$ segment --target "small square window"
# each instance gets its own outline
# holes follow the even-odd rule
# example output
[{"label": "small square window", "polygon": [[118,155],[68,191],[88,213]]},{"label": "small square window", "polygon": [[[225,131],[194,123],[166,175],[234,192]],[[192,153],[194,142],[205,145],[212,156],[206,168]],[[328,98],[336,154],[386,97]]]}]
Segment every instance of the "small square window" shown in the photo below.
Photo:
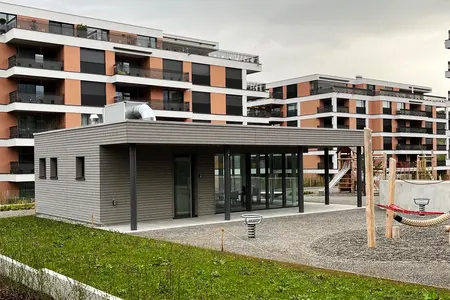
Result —
[{"label": "small square window", "polygon": [[40,158],[39,161],[39,178],[42,179],[46,179],[46,159],[44,158]]},{"label": "small square window", "polygon": [[76,157],[76,180],[85,180],[85,158],[83,157]]},{"label": "small square window", "polygon": [[58,173],[57,158],[50,158],[50,179],[58,179]]}]

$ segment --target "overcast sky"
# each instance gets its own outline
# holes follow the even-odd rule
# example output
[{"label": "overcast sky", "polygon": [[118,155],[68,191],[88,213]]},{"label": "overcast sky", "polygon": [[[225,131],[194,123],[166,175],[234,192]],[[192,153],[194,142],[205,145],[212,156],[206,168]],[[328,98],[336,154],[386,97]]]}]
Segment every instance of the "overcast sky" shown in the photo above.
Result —
[{"label": "overcast sky", "polygon": [[450,29],[450,0],[74,0],[2,0],[8,2],[156,28],[169,33],[216,41],[220,43],[221,49],[260,55],[264,72],[250,76],[248,80],[273,81],[316,73],[353,77],[359,75],[370,78],[402,82],[433,87],[433,94],[445,96],[450,88],[450,79],[444,79],[450,57],[450,50],[445,50],[444,43]]}]

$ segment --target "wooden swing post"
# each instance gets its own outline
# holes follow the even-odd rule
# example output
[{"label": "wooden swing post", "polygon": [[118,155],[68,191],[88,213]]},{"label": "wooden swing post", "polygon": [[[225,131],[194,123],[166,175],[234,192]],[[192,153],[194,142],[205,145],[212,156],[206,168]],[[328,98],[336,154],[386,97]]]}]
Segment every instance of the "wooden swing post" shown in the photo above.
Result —
[{"label": "wooden swing post", "polygon": [[[390,157],[389,162],[389,167],[388,198],[388,205],[390,206],[394,204],[395,191],[396,175],[396,160]],[[393,236],[393,220],[394,212],[391,210],[386,210],[387,214],[386,215],[386,230],[385,234],[386,238],[392,238]]]},{"label": "wooden swing post", "polygon": [[373,169],[373,165],[372,142],[372,130],[368,128],[364,128],[364,150],[365,156],[366,188],[366,220],[367,224],[368,244],[368,248],[373,248],[376,246],[375,229],[374,203],[374,192]]}]

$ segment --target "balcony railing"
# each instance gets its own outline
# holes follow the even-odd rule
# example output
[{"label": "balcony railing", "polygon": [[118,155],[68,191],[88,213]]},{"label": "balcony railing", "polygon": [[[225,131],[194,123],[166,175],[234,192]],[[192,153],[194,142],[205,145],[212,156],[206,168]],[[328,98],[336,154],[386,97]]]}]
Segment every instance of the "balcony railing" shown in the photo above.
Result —
[{"label": "balcony railing", "polygon": [[326,113],[331,112],[333,111],[333,107],[331,106],[321,106],[323,107],[318,107],[317,109],[317,113]]},{"label": "balcony railing", "polygon": [[393,97],[410,99],[417,100],[429,101],[438,102],[446,102],[447,98],[443,97],[428,95],[417,94],[411,93],[406,93],[397,91],[393,91],[381,90],[375,93],[375,95],[386,96]]},{"label": "balcony railing", "polygon": [[442,119],[446,119],[446,113],[444,112],[436,112],[436,118]]},{"label": "balcony railing", "polygon": [[349,125],[341,124],[337,124],[337,128],[340,129],[349,129]]},{"label": "balcony railing", "polygon": [[437,160],[437,163],[436,161],[437,166],[446,166],[446,160]]},{"label": "balcony railing", "polygon": [[407,144],[397,144],[396,146],[396,150],[419,150],[421,151],[426,149],[425,145],[421,145]]},{"label": "balcony railing", "polygon": [[247,82],[247,90],[253,91],[266,92],[267,90],[266,85],[265,83],[253,82]]},{"label": "balcony railing", "polygon": [[423,134],[428,133],[428,128],[414,127],[397,127],[397,132],[406,133],[421,133]]},{"label": "balcony railing", "polygon": [[114,99],[114,103],[122,102],[125,101],[142,102],[147,102],[151,101],[147,98],[128,97],[121,96],[115,96]]},{"label": "balcony railing", "polygon": [[282,117],[282,112],[280,111],[261,110],[256,110],[253,109],[249,110],[248,109],[247,116],[250,117],[261,117],[265,118],[274,117]]},{"label": "balcony railing", "polygon": [[10,130],[10,137],[11,139],[16,138],[33,138],[33,134],[36,133],[52,130],[59,129],[55,126],[50,126],[47,128],[24,128],[16,126],[14,126],[9,128]]},{"label": "balcony railing", "polygon": [[150,99],[149,102],[150,107],[155,110],[176,111],[182,111],[186,112],[189,111],[189,103],[187,102],[178,102],[163,100],[154,99]]},{"label": "balcony railing", "polygon": [[442,151],[446,151],[446,145],[444,144],[445,145],[439,144],[437,146],[437,150]]},{"label": "balcony railing", "polygon": [[23,103],[32,103],[47,104],[51,104],[64,105],[64,96],[63,96],[52,94],[36,95],[36,94],[17,92],[19,91],[14,91],[9,94],[9,103],[14,103],[18,102]]},{"label": "balcony railing", "polygon": [[34,163],[25,163],[19,162],[15,161],[17,162],[10,162],[10,174],[33,174],[34,172]]},{"label": "balcony railing", "polygon": [[43,61],[41,61],[31,58],[17,57],[19,56],[15,55],[8,58],[8,68],[16,67],[35,68],[40,69],[55,70],[59,71],[63,70],[63,62],[61,61],[50,59],[44,57]]},{"label": "balcony railing", "polygon": [[276,91],[274,92],[270,92],[269,94],[269,98],[278,99],[283,99],[283,93],[281,92]]},{"label": "balcony railing", "polygon": [[107,41],[122,44],[137,46],[147,48],[161,49],[174,52],[179,52],[194,55],[198,55],[236,61],[246,62],[260,65],[259,56],[255,55],[223,50],[207,48],[204,47],[188,45],[180,43],[172,43],[167,41],[163,41],[152,38],[145,40],[139,39],[136,35],[123,33],[124,34],[105,32],[99,34],[95,32],[88,34],[86,26],[74,25],[74,30],[60,30],[59,26],[50,25],[49,23],[36,20],[31,20],[17,19],[17,17],[14,21],[10,22],[5,30],[8,31],[14,28],[16,28],[47,33],[64,35],[103,41]]},{"label": "balcony railing", "polygon": [[189,72],[180,72],[176,71],[166,70],[147,68],[141,68],[129,67],[122,64],[115,64],[114,67],[114,74],[119,75],[125,75],[139,77],[143,77],[157,79],[169,80],[178,81],[189,82]]},{"label": "balcony railing", "polygon": [[425,111],[413,110],[405,109],[401,109],[397,111],[397,114],[400,115],[416,116],[425,117],[427,116],[427,112]]},{"label": "balcony railing", "polygon": [[320,124],[322,125],[318,125],[317,128],[333,128],[333,125],[331,124]]},{"label": "balcony railing", "polygon": [[436,129],[436,134],[439,135],[445,135],[446,133],[446,129],[438,129],[440,128]]},{"label": "balcony railing", "polygon": [[365,89],[352,88],[348,87],[340,87],[336,86],[334,87],[322,89],[312,89],[311,91],[311,95],[323,94],[336,92],[337,93],[344,93],[348,94],[359,95],[374,96],[374,91]]}]

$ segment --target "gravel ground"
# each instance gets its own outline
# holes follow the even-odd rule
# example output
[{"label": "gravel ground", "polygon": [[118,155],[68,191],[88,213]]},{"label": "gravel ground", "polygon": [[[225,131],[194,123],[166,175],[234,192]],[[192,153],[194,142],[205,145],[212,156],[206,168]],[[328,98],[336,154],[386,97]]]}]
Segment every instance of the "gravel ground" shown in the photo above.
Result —
[{"label": "gravel ground", "polygon": [[25,210],[11,211],[4,211],[0,212],[0,218],[14,217],[25,216],[33,215],[35,214],[35,210],[33,209],[29,210]]},{"label": "gravel ground", "polygon": [[267,219],[257,226],[256,239],[250,240],[246,237],[246,227],[240,222],[143,232],[137,235],[220,250],[220,231],[221,225],[225,230],[225,250],[236,253],[258,257],[303,264],[330,269],[340,270],[389,279],[435,286],[450,288],[450,265],[448,235],[441,228],[416,230],[401,226],[401,241],[385,241],[382,233],[385,213],[381,211],[376,212],[378,239],[378,249],[368,249],[366,245],[365,232],[365,210],[357,210],[333,212]]}]

